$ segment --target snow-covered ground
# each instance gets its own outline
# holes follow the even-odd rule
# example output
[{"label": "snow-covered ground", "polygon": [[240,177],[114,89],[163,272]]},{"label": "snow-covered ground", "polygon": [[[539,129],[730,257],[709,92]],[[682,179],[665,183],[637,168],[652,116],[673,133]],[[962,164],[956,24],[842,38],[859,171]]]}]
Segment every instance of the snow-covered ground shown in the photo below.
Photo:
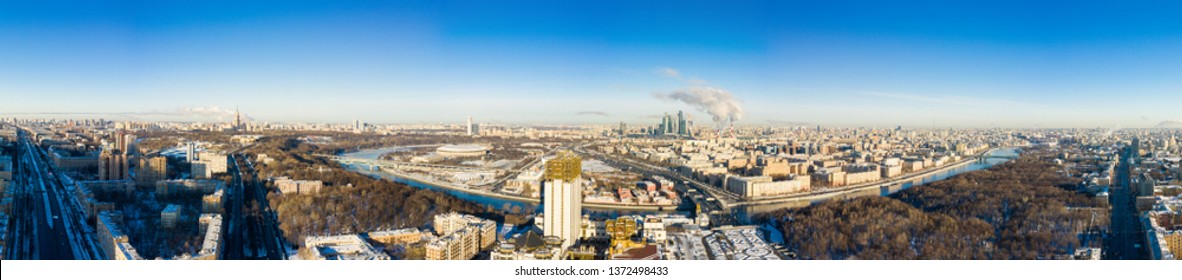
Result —
[{"label": "snow-covered ground", "polygon": [[608,165],[598,160],[591,159],[589,160],[582,160],[582,171],[592,173],[604,173],[615,172],[619,171],[618,169]]}]

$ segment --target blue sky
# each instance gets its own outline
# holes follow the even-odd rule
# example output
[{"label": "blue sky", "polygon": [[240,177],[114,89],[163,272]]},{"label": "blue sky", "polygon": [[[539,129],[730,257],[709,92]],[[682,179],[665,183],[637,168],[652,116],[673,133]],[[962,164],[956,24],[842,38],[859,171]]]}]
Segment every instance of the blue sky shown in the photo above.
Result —
[{"label": "blue sky", "polygon": [[191,108],[238,108],[260,121],[346,122],[355,119],[376,123],[461,122],[470,114],[479,121],[522,123],[657,123],[652,116],[684,109],[700,124],[712,125],[707,111],[678,101],[657,99],[654,95],[711,87],[732,94],[744,111],[738,124],[758,125],[790,121],[835,126],[1084,127],[1147,127],[1182,116],[1182,3],[1174,1],[701,1],[512,1],[247,1],[198,1],[114,1],[110,3],[38,1],[1,1],[0,14],[0,116],[28,117],[47,112],[125,113],[117,116],[138,119],[204,119]]}]

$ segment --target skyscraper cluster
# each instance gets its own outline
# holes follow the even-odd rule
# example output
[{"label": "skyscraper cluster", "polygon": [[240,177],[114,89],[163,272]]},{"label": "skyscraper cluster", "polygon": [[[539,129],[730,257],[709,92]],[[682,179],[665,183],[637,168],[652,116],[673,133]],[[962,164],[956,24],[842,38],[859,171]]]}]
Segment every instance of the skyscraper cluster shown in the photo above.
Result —
[{"label": "skyscraper cluster", "polygon": [[675,118],[667,113],[662,117],[661,122],[655,129],[651,130],[651,134],[655,136],[666,135],[675,135],[687,137],[693,137],[692,126],[693,124],[691,119],[686,117],[683,111],[678,111],[678,112]]}]

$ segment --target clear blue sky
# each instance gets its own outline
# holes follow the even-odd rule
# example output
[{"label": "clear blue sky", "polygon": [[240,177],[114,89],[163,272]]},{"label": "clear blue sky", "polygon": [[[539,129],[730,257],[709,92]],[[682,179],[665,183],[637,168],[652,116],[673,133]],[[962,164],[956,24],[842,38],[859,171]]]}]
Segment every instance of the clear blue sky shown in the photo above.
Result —
[{"label": "clear blue sky", "polygon": [[480,121],[527,123],[656,123],[655,115],[684,109],[701,124],[711,124],[707,113],[679,102],[657,99],[653,95],[704,87],[720,88],[738,98],[745,115],[740,124],[787,122],[848,126],[1083,127],[1147,127],[1182,116],[1182,1],[639,1],[568,1],[549,1],[192,1],[181,5],[178,1],[18,1],[0,2],[0,116],[27,117],[46,112],[151,113],[122,115],[140,119],[175,118],[179,108],[236,106],[260,121],[348,122],[357,119],[372,123],[461,122],[468,114]]}]

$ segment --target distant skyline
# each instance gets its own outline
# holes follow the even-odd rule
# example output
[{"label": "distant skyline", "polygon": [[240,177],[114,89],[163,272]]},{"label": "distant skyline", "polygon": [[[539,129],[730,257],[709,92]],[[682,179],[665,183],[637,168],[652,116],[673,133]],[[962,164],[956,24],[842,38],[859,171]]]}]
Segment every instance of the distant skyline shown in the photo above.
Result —
[{"label": "distant skyline", "polygon": [[699,126],[714,126],[710,111],[736,119],[736,125],[798,124],[857,127],[1150,127],[1182,117],[1182,16],[1182,2],[1164,1],[591,1],[580,2],[528,1],[499,2],[471,1],[321,1],[164,3],[152,1],[32,1],[28,3],[0,2],[0,117],[51,117],[63,115],[37,113],[90,113],[81,116],[151,120],[212,120],[236,107],[259,122],[463,123],[470,114],[477,122],[560,124],[659,123],[653,116],[685,110]]}]

